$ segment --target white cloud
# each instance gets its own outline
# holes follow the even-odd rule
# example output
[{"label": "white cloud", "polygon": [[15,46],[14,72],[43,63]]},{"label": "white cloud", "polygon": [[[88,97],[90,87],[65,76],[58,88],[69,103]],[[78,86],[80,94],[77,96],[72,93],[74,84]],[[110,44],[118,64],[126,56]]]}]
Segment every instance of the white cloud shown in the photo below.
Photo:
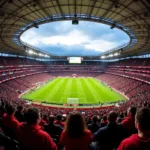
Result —
[{"label": "white cloud", "polygon": [[34,46],[39,45],[41,40],[42,40],[43,37],[39,35],[33,30],[28,30],[28,31],[22,34],[21,39],[21,40],[30,44]]},{"label": "white cloud", "polygon": [[[51,23],[56,25],[54,27],[55,32],[60,32],[60,31],[62,32],[66,32],[70,30],[73,30],[74,28],[71,23],[71,21],[62,21],[58,22],[57,26],[56,23],[56,22]],[[46,24],[45,23],[45,25],[46,25]]]},{"label": "white cloud", "polygon": [[[30,44],[37,47],[44,49],[44,45],[46,47],[52,47],[50,46],[57,47],[61,47],[66,48],[64,49],[68,51],[70,50],[71,51],[73,47],[80,47],[82,52],[82,47],[83,49],[83,51],[88,51],[104,52],[111,49],[116,47],[120,45],[120,41],[116,42],[115,41],[116,34],[110,33],[105,33],[105,32],[99,36],[93,37],[93,36],[88,34],[84,29],[76,28],[69,23],[67,22],[63,22],[62,21],[61,26],[54,26],[54,28],[50,31],[55,30],[52,34],[48,36],[49,35],[44,36],[44,32],[48,32],[49,31],[44,31],[41,35],[40,30],[41,26],[38,30],[34,28],[29,30],[26,32],[21,36],[21,40]],[[94,30],[94,26],[92,31],[96,33],[97,29]],[[102,27],[104,26],[105,28],[104,24]],[[124,43],[126,42],[121,42]]]},{"label": "white cloud", "polygon": [[94,40],[90,37],[82,32],[83,31],[75,30],[69,32],[69,33],[62,35],[54,35],[47,37],[42,36],[36,33],[35,31],[29,30],[29,31],[24,33],[21,37],[22,40],[34,46],[42,45],[53,46],[81,46],[85,48],[85,50],[93,50],[103,52],[110,49],[111,48],[117,46],[117,43],[112,42],[110,41],[104,40],[99,38],[99,39]]},{"label": "white cloud", "polygon": [[97,39],[99,40],[94,40],[89,42],[89,43],[84,45],[87,50],[88,50],[88,49],[97,51],[104,52],[107,50],[109,50],[116,47],[118,44],[114,42],[106,41],[107,40]]},{"label": "white cloud", "polygon": [[49,45],[49,46],[52,45],[54,46],[55,44],[57,47],[58,43],[60,45],[69,46],[78,45],[82,45],[82,44],[90,41],[89,36],[84,34],[84,33],[78,30],[73,30],[66,34],[62,35],[61,34],[59,35],[54,35],[45,37],[38,34],[34,31],[30,31],[26,32],[21,36],[21,40],[22,40],[29,43],[29,44],[33,45],[37,45],[37,46],[42,44]]},{"label": "white cloud", "polygon": [[48,37],[43,38],[42,43],[45,44],[56,45],[58,44],[68,46],[80,45],[82,44],[90,41],[89,36],[86,35],[81,32],[82,31],[76,30],[74,30],[64,35],[59,35]]}]

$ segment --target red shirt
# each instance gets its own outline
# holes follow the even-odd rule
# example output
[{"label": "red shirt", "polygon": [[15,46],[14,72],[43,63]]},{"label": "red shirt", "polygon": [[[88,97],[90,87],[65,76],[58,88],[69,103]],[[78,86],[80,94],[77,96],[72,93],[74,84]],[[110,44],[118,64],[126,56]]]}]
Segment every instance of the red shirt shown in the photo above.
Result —
[{"label": "red shirt", "polygon": [[131,116],[129,116],[125,118],[121,123],[126,129],[131,130],[135,130],[135,117]]},{"label": "red shirt", "polygon": [[54,123],[58,125],[59,125],[64,128],[65,123],[60,121],[56,120]]},{"label": "red shirt", "polygon": [[46,123],[47,122],[42,119],[40,123],[38,124],[43,127]]},{"label": "red shirt", "polygon": [[41,131],[41,126],[37,125],[39,124],[33,125],[29,125],[26,123],[21,123],[17,129],[17,135],[20,142],[21,143],[28,148],[32,150],[57,150],[57,146],[56,145],[53,141],[49,134],[45,132],[42,129]]},{"label": "red shirt", "polygon": [[13,130],[17,130],[16,129],[19,125],[20,124],[18,120],[12,115],[7,115],[9,114],[6,115],[3,117],[3,121],[2,122],[4,126],[9,128]]},{"label": "red shirt", "polygon": [[117,150],[150,150],[150,137],[147,139],[143,139],[138,136],[138,134],[133,134],[133,135],[126,139],[122,141],[120,145]]},{"label": "red shirt", "polygon": [[64,129],[63,132],[61,134],[60,140],[60,144],[65,146],[65,150],[88,150],[88,147],[89,145],[92,141],[92,134],[90,130],[86,130],[84,135],[82,137],[74,138],[69,137],[65,131]]}]

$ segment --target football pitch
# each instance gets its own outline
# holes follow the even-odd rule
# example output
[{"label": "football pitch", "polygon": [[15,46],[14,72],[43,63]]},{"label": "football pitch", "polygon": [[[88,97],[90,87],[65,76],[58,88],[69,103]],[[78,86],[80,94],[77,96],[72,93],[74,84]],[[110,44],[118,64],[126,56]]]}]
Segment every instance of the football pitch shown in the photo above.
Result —
[{"label": "football pitch", "polygon": [[67,104],[68,100],[68,98],[78,98],[78,103],[81,104],[97,104],[101,103],[105,104],[113,102],[116,102],[120,100],[125,100],[126,98],[101,82],[98,79],[94,78],[71,78],[67,77],[63,78],[64,77],[58,77],[60,78],[56,78],[48,82],[44,85],[38,88],[31,92],[31,91],[24,94],[21,98],[30,100],[34,101],[38,101],[47,103],[52,104]]}]

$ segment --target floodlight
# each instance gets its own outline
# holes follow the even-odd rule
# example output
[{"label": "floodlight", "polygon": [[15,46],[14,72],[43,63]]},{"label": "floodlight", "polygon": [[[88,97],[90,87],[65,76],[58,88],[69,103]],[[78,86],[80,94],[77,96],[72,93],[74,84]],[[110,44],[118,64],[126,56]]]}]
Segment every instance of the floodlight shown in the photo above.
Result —
[{"label": "floodlight", "polygon": [[102,59],[106,58],[106,56],[101,56]]},{"label": "floodlight", "polygon": [[29,54],[33,54],[34,52],[31,50],[28,51]]},{"label": "floodlight", "polygon": [[113,25],[112,23],[112,27],[111,25],[110,29],[114,29],[116,26],[115,22]]},{"label": "floodlight", "polygon": [[39,27],[37,23],[35,23],[32,25],[36,28],[40,28]]},{"label": "floodlight", "polygon": [[110,54],[109,57],[113,57],[113,54]]},{"label": "floodlight", "polygon": [[77,19],[73,19],[75,20],[72,20],[72,24],[74,25],[78,25],[79,21]]}]

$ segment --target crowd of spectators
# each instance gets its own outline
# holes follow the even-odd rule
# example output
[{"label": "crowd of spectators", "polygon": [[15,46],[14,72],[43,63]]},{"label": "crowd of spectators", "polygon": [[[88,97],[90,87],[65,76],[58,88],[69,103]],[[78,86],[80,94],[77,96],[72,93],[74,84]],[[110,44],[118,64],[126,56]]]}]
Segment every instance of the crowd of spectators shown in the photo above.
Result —
[{"label": "crowd of spectators", "polygon": [[[14,140],[18,141],[20,149],[25,150],[62,150],[65,148],[67,150],[125,150],[150,150],[150,109],[149,105],[134,107],[136,106],[130,106],[127,111],[122,111],[120,112],[112,108],[108,109],[107,113],[104,113],[104,110],[99,110],[97,114],[93,111],[88,110],[83,113],[83,111],[69,111],[64,115],[55,113],[51,114],[47,113],[43,113],[38,107],[28,106],[30,107],[16,106],[1,99],[0,104],[0,139],[4,138],[4,136],[9,137]],[[5,142],[0,140],[0,149],[2,145],[7,150],[13,150],[12,146],[11,148]],[[15,146],[14,150],[17,148]]]},{"label": "crowd of spectators", "polygon": [[22,100],[19,100],[18,96],[23,92],[24,92],[28,89],[34,86],[36,84],[34,83],[40,82],[44,82],[53,77],[51,75],[46,73],[41,73],[43,74],[37,74],[30,76],[26,76],[22,78],[17,78],[12,80],[6,81],[0,84],[0,97],[4,98],[4,99],[15,103],[19,103],[18,100],[20,101]]},{"label": "crowd of spectators", "polygon": [[148,101],[150,96],[149,89],[150,91],[150,85],[146,83],[136,80],[128,78],[123,77],[110,74],[101,74],[103,75],[99,75],[97,78],[103,82],[107,83],[110,86],[116,89],[125,95],[131,100],[127,102],[126,105],[128,104],[131,105],[129,104],[140,105],[142,103],[144,103]]},{"label": "crowd of spectators", "polygon": [[[115,105],[106,107],[92,108],[77,108],[75,113],[73,108],[59,108],[34,104],[30,104],[18,98],[21,93],[34,86],[38,82],[42,82],[46,81],[54,76],[67,76],[67,75],[71,76],[73,72],[65,71],[60,73],[56,72],[48,73],[40,73],[21,77],[0,83],[0,149],[12,150],[16,150],[20,148],[20,150],[63,150],[65,146],[65,150],[142,150],[150,150],[150,105],[149,101],[150,93],[150,85],[146,83],[133,79],[106,73],[101,75],[99,72],[91,72],[87,68],[87,72],[78,73],[79,76],[90,76],[95,77],[115,89],[128,96],[129,100],[116,106]],[[41,65],[41,62],[33,60],[28,60],[21,58],[5,58],[0,60],[0,64],[5,66],[14,64],[13,65],[23,64],[21,65]],[[132,66],[140,64],[144,66],[149,64],[148,60],[136,60],[120,62],[120,65],[130,65]],[[26,71],[18,73],[9,76],[23,75]],[[0,78],[7,79],[9,75]],[[18,146],[12,147],[11,143]],[[36,70],[27,70],[31,72]],[[11,144],[8,144],[8,140]]]},{"label": "crowd of spectators", "polygon": [[143,59],[139,58],[131,58],[133,59],[128,59],[122,60],[115,62],[111,62],[111,65],[116,66],[149,66],[150,64],[150,59],[148,58],[141,58]]}]

